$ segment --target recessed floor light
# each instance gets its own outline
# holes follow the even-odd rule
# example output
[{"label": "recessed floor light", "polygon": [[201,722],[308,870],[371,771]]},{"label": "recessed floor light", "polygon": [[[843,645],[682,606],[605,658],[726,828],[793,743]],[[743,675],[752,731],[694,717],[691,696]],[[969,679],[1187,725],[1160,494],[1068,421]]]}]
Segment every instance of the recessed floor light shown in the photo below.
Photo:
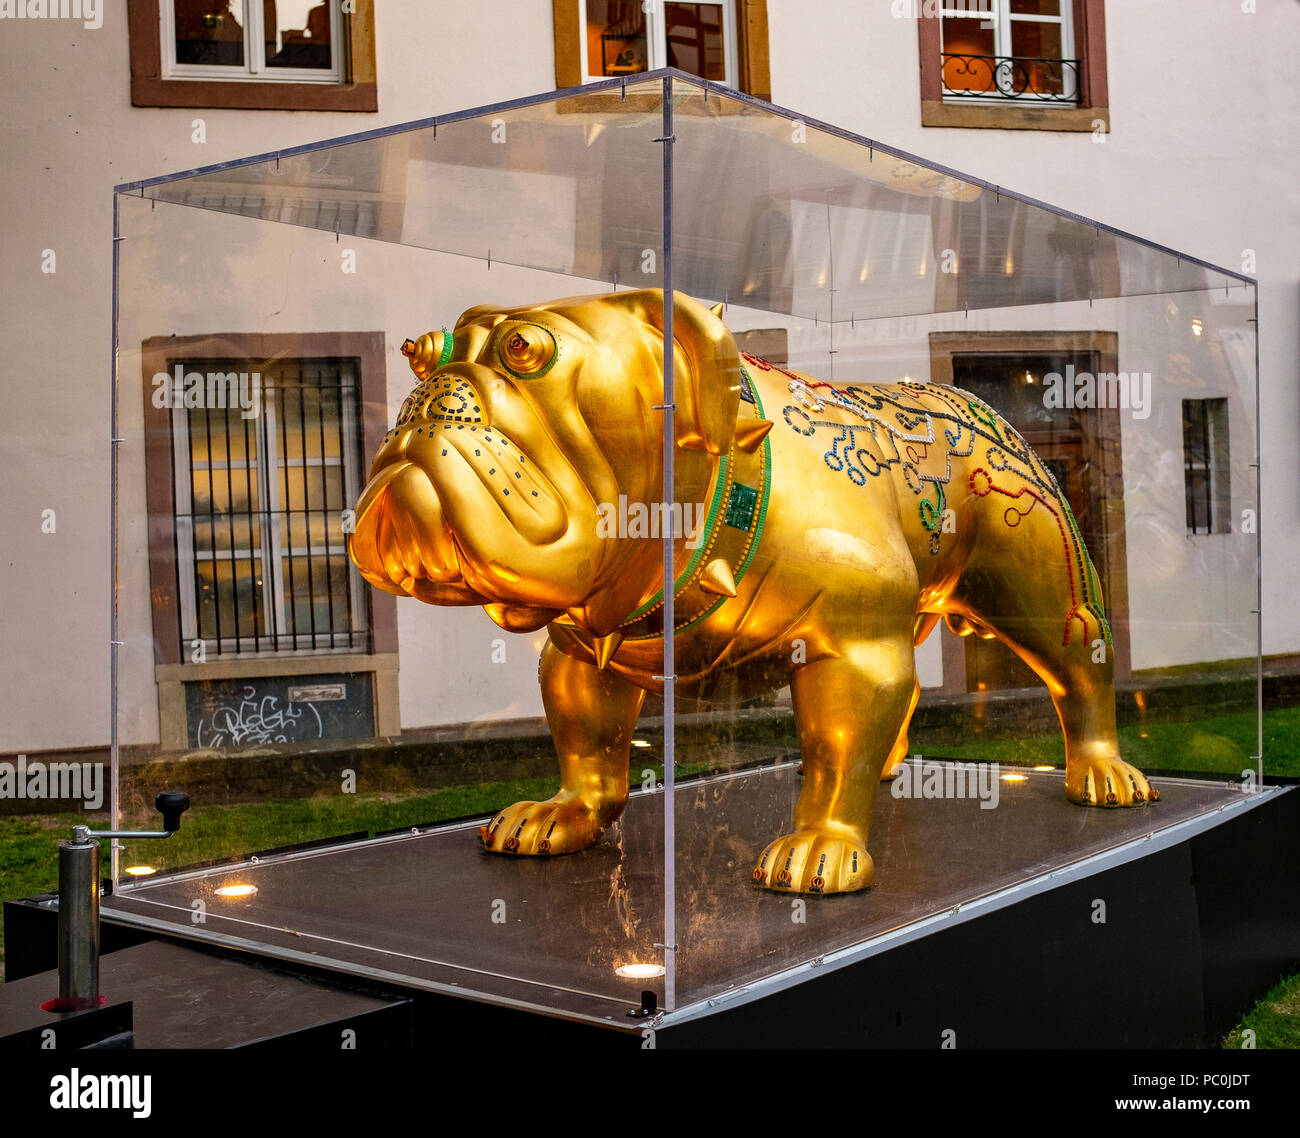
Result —
[{"label": "recessed floor light", "polygon": [[215,895],[227,898],[241,898],[253,895],[258,892],[257,886],[250,884],[233,884],[220,887],[215,890]]},{"label": "recessed floor light", "polygon": [[665,975],[665,966],[648,963],[635,963],[620,966],[615,970],[617,975],[631,979],[646,979],[658,977]]}]

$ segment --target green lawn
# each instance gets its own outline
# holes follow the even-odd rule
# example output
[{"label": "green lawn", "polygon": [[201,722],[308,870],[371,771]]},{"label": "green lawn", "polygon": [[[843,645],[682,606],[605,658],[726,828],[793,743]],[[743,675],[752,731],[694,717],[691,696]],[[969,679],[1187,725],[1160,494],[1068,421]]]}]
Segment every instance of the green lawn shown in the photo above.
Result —
[{"label": "green lawn", "polygon": [[[459,817],[485,814],[519,799],[546,799],[558,789],[558,778],[539,778],[469,787],[446,788],[399,800],[388,796],[341,795],[327,798],[280,800],[224,806],[193,807],[183,815],[181,829],[168,840],[125,843],[123,866],[139,861],[162,868],[185,865],[360,831],[371,833]],[[77,814],[0,816],[0,902],[57,889],[58,845],[83,818]],[[157,815],[126,819],[128,825],[156,826]],[[104,874],[108,872],[106,848],[102,854]]]},{"label": "green lawn", "polygon": [[1255,1048],[1293,1049],[1300,1048],[1300,972],[1280,982],[1256,1003],[1232,1032],[1225,1037],[1222,1046],[1226,1049],[1241,1048],[1244,1040],[1243,1033],[1248,1030],[1255,1033],[1254,1044]]},{"label": "green lawn", "polygon": [[[1194,721],[1132,725],[1119,730],[1123,757],[1145,771],[1172,770],[1232,775],[1253,767],[1257,744],[1255,715],[1246,713]],[[1059,732],[1018,740],[1000,739],[927,747],[923,738],[913,739],[913,750],[923,754],[966,761],[996,761],[1011,765],[1064,764],[1064,743]],[[1300,707],[1266,711],[1264,717],[1265,774],[1281,777],[1300,777]]]}]

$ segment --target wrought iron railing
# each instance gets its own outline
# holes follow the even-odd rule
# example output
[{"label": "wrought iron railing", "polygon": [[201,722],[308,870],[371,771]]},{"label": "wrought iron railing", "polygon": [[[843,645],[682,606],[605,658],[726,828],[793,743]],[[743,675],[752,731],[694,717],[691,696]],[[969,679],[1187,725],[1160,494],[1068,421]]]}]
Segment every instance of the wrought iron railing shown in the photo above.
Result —
[{"label": "wrought iron railing", "polygon": [[1078,98],[1081,60],[1006,56],[995,56],[943,53],[941,59],[945,95],[963,98],[1008,99],[1074,104]]}]

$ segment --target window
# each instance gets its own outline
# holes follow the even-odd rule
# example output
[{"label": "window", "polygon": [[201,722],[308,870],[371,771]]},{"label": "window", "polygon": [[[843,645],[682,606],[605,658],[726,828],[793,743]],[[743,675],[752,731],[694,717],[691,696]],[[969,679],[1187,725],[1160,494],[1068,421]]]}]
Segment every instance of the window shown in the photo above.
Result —
[{"label": "window", "polygon": [[182,651],[201,640],[207,656],[259,651],[340,649],[363,650],[367,647],[366,606],[358,575],[350,568],[343,520],[360,493],[357,360],[327,358],[290,360],[262,366],[244,359],[170,360],[176,543]]},{"label": "window", "polygon": [[923,125],[1090,131],[1108,130],[1104,0],[947,0],[916,8],[920,48]]},{"label": "window", "polygon": [[1078,93],[1078,59],[1074,58],[1069,0],[978,0],[955,7],[942,9],[942,70],[944,99],[1014,99],[1074,103]]},{"label": "window", "polygon": [[378,448],[389,423],[384,333],[339,331],[328,333],[253,333],[151,337],[141,344],[149,576],[160,738],[166,748],[191,745],[195,691],[243,691],[242,683],[293,701],[290,685],[356,683],[373,697],[374,721],[381,735],[399,733],[396,596],[363,587],[344,547],[345,510],[355,506],[365,462]]},{"label": "window", "polygon": [[765,99],[770,97],[766,0],[700,0],[688,3],[664,0],[554,0],[557,86],[566,88],[601,79],[633,75],[662,67],[672,67]]},{"label": "window", "polygon": [[[1003,414],[1052,474],[1073,515],[1095,569],[1113,639],[1113,658],[1117,677],[1125,680],[1131,673],[1123,432],[1123,409],[1113,406],[1069,408],[1049,396],[1056,379],[1075,371],[1097,375],[1119,371],[1117,334],[1100,330],[1008,331],[988,332],[930,332],[930,381],[967,389]],[[942,640],[944,689],[952,694],[1039,684],[1017,657],[996,641],[945,635]]]},{"label": "window", "polygon": [[1226,399],[1200,399],[1182,401],[1186,525],[1189,534],[1231,533],[1230,476],[1228,409]]},{"label": "window", "polygon": [[164,74],[169,78],[314,82],[339,82],[342,78],[342,5],[324,0],[165,0],[160,6],[162,21],[162,43],[165,54]]},{"label": "window", "polygon": [[730,0],[706,0],[694,3],[663,2],[646,5],[639,0],[583,0],[584,30],[581,40],[584,80],[601,79],[670,66],[734,88],[736,84],[735,9]]},{"label": "window", "polygon": [[133,105],[260,109],[378,110],[374,63],[374,0],[247,0],[128,0],[131,45],[132,99]]}]

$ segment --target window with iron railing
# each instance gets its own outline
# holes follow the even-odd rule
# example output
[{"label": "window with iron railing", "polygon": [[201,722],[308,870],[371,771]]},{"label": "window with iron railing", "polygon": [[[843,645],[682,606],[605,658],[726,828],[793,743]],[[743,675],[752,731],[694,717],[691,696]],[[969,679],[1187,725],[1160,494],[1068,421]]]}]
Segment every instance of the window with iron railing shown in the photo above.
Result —
[{"label": "window with iron railing", "polygon": [[943,96],[946,103],[1011,101],[1075,106],[1079,100],[1082,60],[1076,57],[1072,0],[947,0],[941,11]]},{"label": "window with iron railing", "polygon": [[190,359],[172,362],[178,397],[171,401],[176,555],[182,648],[186,655],[195,641],[202,641],[207,656],[258,652],[367,650],[369,642],[365,596],[345,549],[349,510],[359,494],[361,473],[357,360],[343,358],[311,358],[260,363],[243,359]]}]

